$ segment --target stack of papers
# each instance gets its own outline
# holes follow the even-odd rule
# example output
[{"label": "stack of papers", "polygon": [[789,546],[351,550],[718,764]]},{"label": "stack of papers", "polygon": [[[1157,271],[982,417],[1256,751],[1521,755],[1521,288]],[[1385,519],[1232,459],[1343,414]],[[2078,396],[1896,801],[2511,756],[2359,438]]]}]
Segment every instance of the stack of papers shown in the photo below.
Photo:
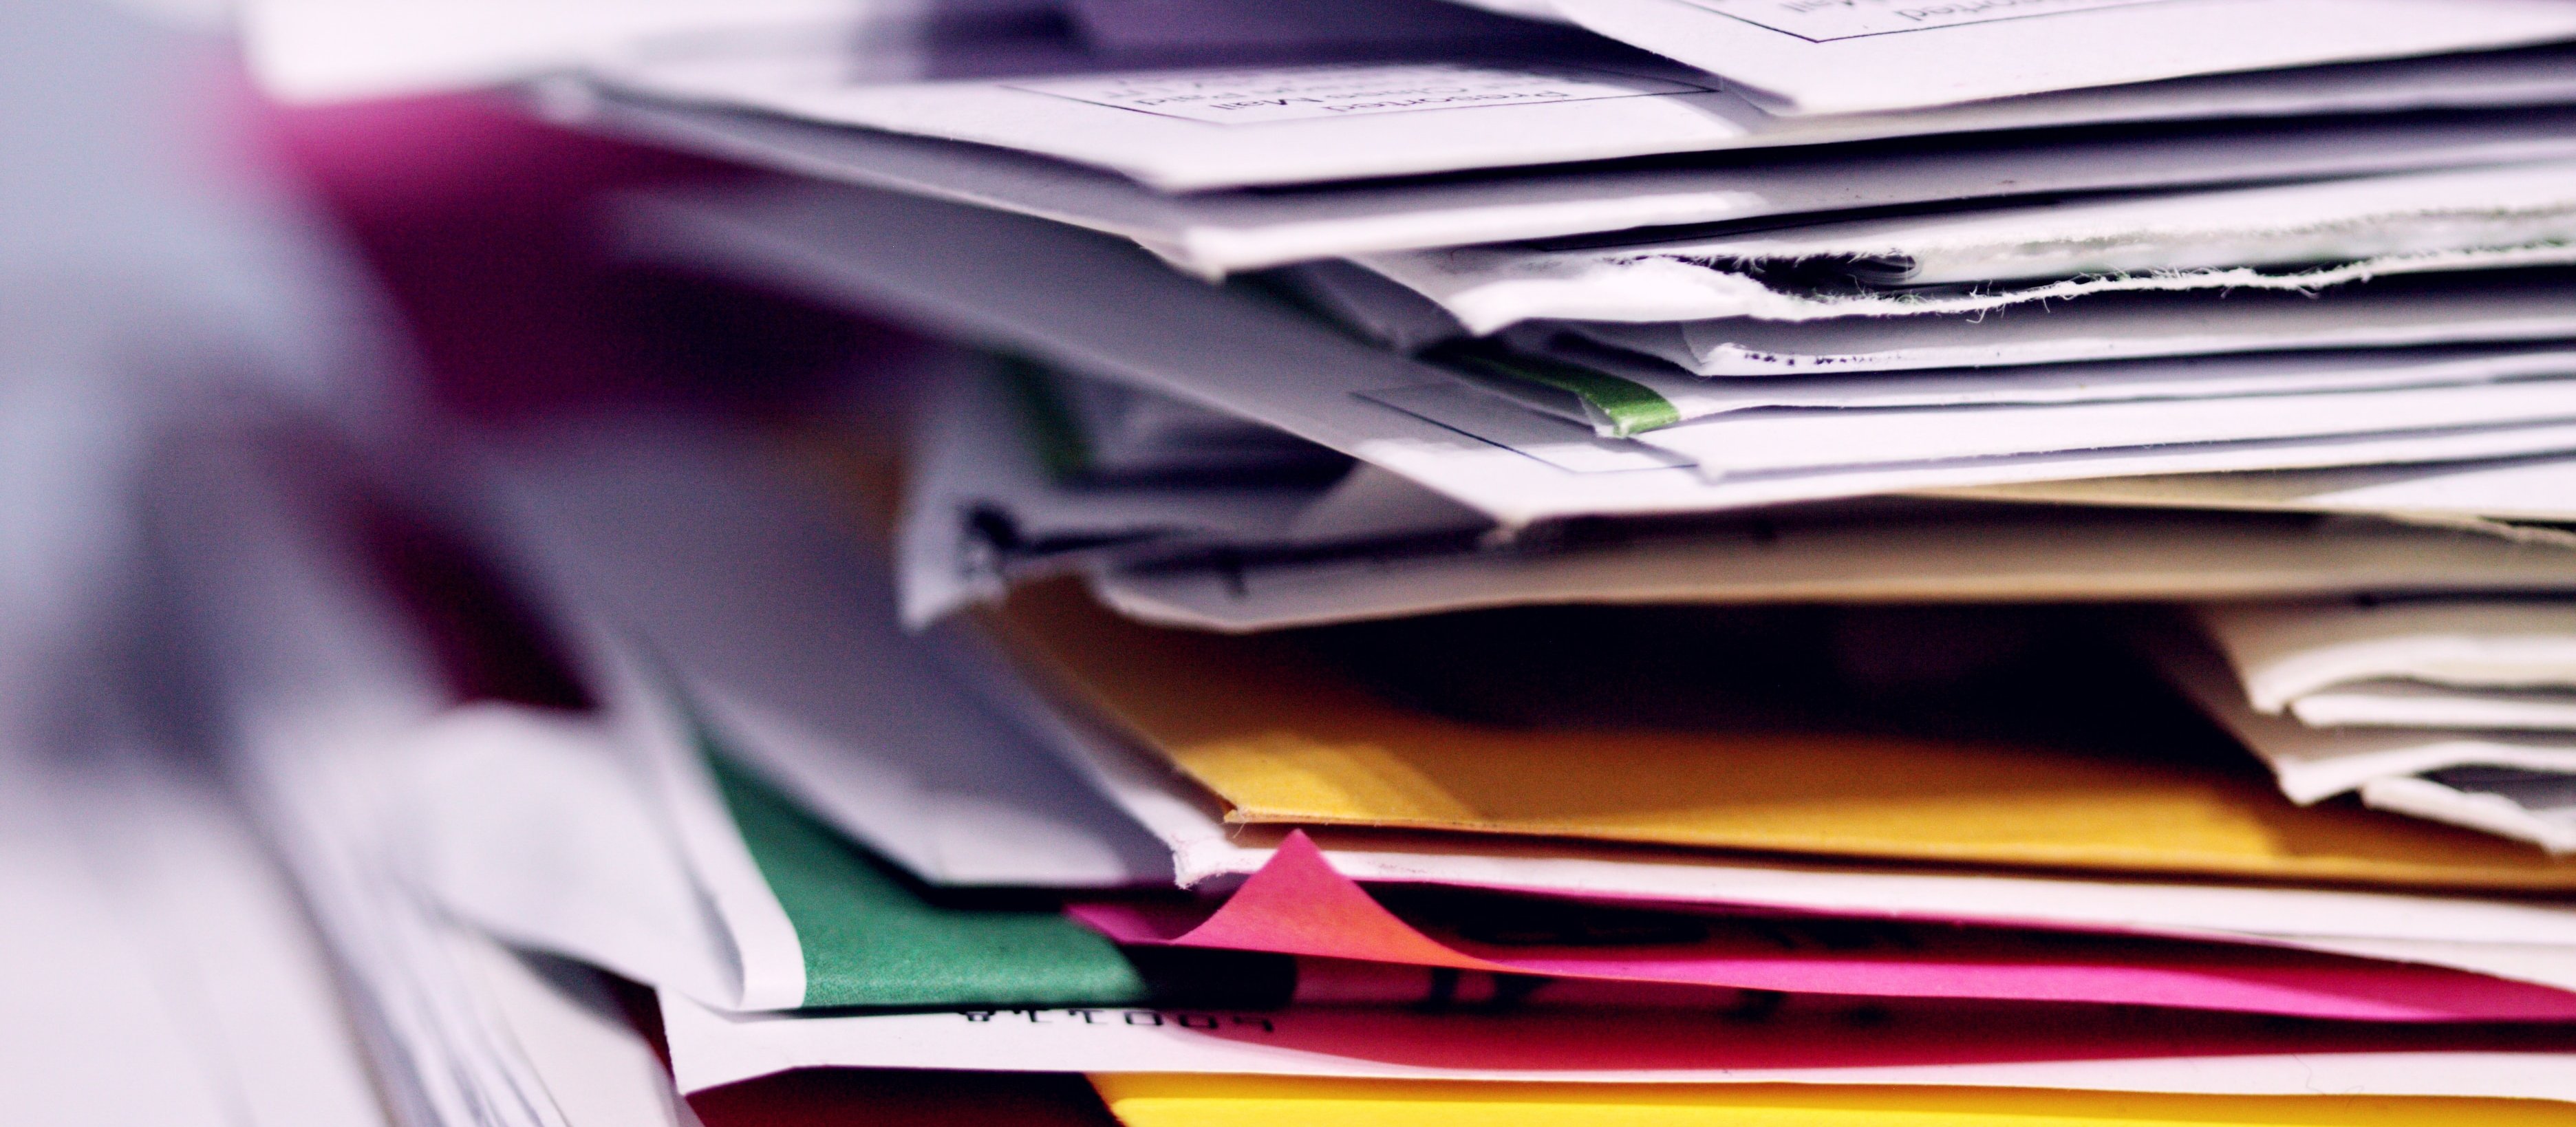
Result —
[{"label": "stack of papers", "polygon": [[[138,489],[156,656],[243,815],[208,840],[261,836],[268,924],[321,950],[390,1120],[417,1124],[814,1123],[921,1115],[1055,1121],[2170,1123],[2562,1122],[2576,1101],[2576,438],[2576,7],[2559,0],[2101,0],[1927,4],[1785,0],[1072,0],[476,5],[253,0],[246,56],[273,94],[305,100],[506,87],[514,113],[739,167],[587,200],[587,235],[689,330],[633,349],[701,381],[685,396],[642,376],[599,409],[504,423],[368,422],[266,400],[193,420]],[[727,363],[769,345],[731,303],[786,299],[873,324],[819,396],[790,395]]]},{"label": "stack of papers", "polygon": [[[337,548],[252,468],[197,465],[190,481],[244,498],[194,534],[240,578],[205,603],[232,607],[235,677],[299,668],[343,682],[260,759],[324,870],[365,862],[430,905],[325,923],[350,952],[377,951],[372,989],[417,991],[438,975],[498,975],[494,940],[655,986],[668,1085],[726,1107],[801,1069],[998,1070],[1087,1073],[1122,1117],[1174,1100],[1507,1102],[1578,1121],[1599,1101],[1674,1103],[1712,1117],[1771,1101],[2006,1118],[2041,1089],[2064,1115],[2301,1115],[2300,1098],[2345,1114],[2443,1115],[2562,1099],[2576,1009],[2574,871],[2525,846],[2344,807],[2291,805],[2156,685],[2100,617],[2024,608],[2008,624],[1966,607],[1945,622],[1853,608],[1550,610],[1546,619],[1438,618],[1242,637],[1133,623],[1058,579],[919,636],[900,629],[879,526],[851,527],[851,462],[669,420],[593,426],[488,445],[468,540],[537,617],[468,629],[465,667],[518,669],[509,697],[442,708],[430,653],[460,644],[371,586],[363,539]],[[1923,671],[1812,668],[1874,659],[1872,646],[1995,630],[2057,639],[2010,672],[2050,680],[2084,724],[2137,725],[2149,751],[2054,715],[1995,717],[1901,703]],[[1665,646],[1606,680],[1581,667],[1643,637],[1765,647],[1730,659]],[[333,766],[309,756],[331,731],[388,733],[394,748]],[[1537,656],[1475,640],[1535,624],[1561,653]],[[278,652],[312,637],[371,640],[325,664]],[[484,986],[410,1001],[424,1023]],[[1869,715],[1821,722],[1811,703],[1868,701]],[[470,1025],[398,1034],[456,1049]],[[1531,675],[1563,681],[1555,697],[1524,692]]]}]

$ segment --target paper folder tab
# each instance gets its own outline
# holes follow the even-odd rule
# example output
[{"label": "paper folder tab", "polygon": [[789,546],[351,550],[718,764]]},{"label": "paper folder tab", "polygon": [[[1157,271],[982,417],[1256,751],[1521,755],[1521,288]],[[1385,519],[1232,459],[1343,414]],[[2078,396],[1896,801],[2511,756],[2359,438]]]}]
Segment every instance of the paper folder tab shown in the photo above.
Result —
[{"label": "paper folder tab", "polygon": [[1343,1127],[1443,1127],[1464,1122],[1496,1127],[1573,1127],[1607,1123],[1630,1127],[2106,1127],[2153,1124],[2162,1127],[2405,1127],[2476,1123],[2501,1127],[2576,1123],[2576,1106],[2542,1101],[2338,1096],[2206,1096],[2050,1090],[1810,1085],[1651,1085],[1433,1082],[1173,1075],[1095,1075],[1092,1082],[1125,1127],[1281,1127],[1325,1123]]},{"label": "paper folder tab", "polygon": [[2300,808],[2283,799],[2261,772],[2187,760],[2118,759],[2061,748],[1861,733],[1609,731],[1486,727],[1395,703],[1287,638],[1212,635],[1142,626],[1105,610],[1068,582],[1027,586],[985,621],[1038,679],[1118,724],[1225,800],[1231,822],[1364,825],[1906,860],[2501,890],[2576,890],[2576,866],[2514,843],[2336,804]]}]

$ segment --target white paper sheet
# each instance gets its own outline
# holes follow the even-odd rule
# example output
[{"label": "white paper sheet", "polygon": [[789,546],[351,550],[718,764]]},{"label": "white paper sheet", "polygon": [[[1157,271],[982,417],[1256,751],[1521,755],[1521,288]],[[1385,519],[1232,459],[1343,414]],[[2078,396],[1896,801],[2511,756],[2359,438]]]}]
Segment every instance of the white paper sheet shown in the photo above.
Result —
[{"label": "white paper sheet", "polygon": [[715,917],[653,795],[623,750],[595,723],[532,717],[522,710],[485,706],[461,710],[433,724],[414,739],[406,815],[398,825],[408,837],[413,879],[455,917],[515,945],[577,957],[636,981],[676,989],[718,1006],[744,1004],[744,964],[777,962],[774,943],[734,955],[735,940]]},{"label": "white paper sheet", "polygon": [[[2556,855],[2576,853],[2576,822],[2563,802],[2541,803],[2522,798],[2534,788],[2510,783],[2493,787],[2453,785],[2462,771],[2452,770],[2425,777],[2405,776],[2374,779],[2360,789],[2361,798],[2370,807],[2419,817],[2533,843]],[[2564,786],[2552,786],[2552,798]]]},{"label": "white paper sheet", "polygon": [[2359,789],[2372,780],[2418,775],[2456,767],[2498,767],[2576,774],[2576,735],[2519,734],[2406,729],[2314,729],[2291,719],[2259,713],[2248,706],[2220,657],[2185,644],[2161,647],[2157,656],[2168,674],[2205,711],[2229,730],[2272,769],[2285,795],[2302,805]]},{"label": "white paper sheet", "polygon": [[183,1127],[380,1127],[393,1123],[351,1033],[333,963],[259,837],[203,756],[143,736],[152,691],[102,661],[87,680],[86,721],[51,741],[10,741],[0,756],[0,883],[9,911],[0,914],[0,955],[19,971],[0,978],[0,1008],[10,1015],[9,1032],[0,1036],[0,1095],[13,1121],[36,1123],[132,1122]]},{"label": "white paper sheet", "polygon": [[885,84],[882,67],[855,63],[830,39],[814,36],[783,52],[661,57],[600,62],[592,74],[613,89],[768,111],[808,120],[989,145],[1105,168],[1167,192],[1298,184],[1695,152],[2072,125],[2447,107],[2562,104],[2576,99],[2576,79],[2559,55],[2447,59],[2312,74],[2201,79],[2182,87],[2091,91],[1882,115],[1777,117],[1720,88],[1716,77],[1641,60],[1619,62],[1498,60],[1264,66],[1093,75],[1053,79]]},{"label": "white paper sheet", "polygon": [[1726,77],[1789,112],[1828,113],[1900,109],[2198,75],[2511,46],[2576,37],[2576,18],[2548,0],[2298,0],[2022,0],[2000,4],[1909,4],[1896,0],[1811,5],[1788,0],[1551,0],[1557,11],[1582,26]]},{"label": "white paper sheet", "polygon": [[[861,1017],[726,1016],[666,994],[663,1012],[676,1078],[688,1093],[800,1067],[934,1068],[1097,1073],[1150,1072],[1484,1080],[1631,1082],[1905,1084],[2244,1094],[2469,1095],[2576,1100],[2569,1054],[2558,1052],[2294,1052],[2092,1060],[1796,1067],[1570,1065],[1514,1068],[1455,1063],[1502,1055],[1527,1061],[1531,1044],[1583,1043],[1589,1060],[1656,1057],[1650,1046],[1696,1035],[1714,1045],[1766,1031],[1704,1020],[1666,1026],[1629,1016],[1607,1021],[1568,1017],[1436,1015],[1399,1011],[1363,1017],[1328,1011],[1245,1013],[1137,1009],[992,1011]],[[1901,1016],[1868,1033],[1842,1029],[1850,1042],[1909,1032],[1915,1025]],[[1369,1037],[1430,1052],[1362,1056]]]},{"label": "white paper sheet", "polygon": [[[2136,450],[2141,461],[2171,464],[2133,472],[2179,472],[2279,468],[2282,452],[2260,444],[2306,439],[2390,435],[2441,428],[2468,428],[2576,420],[2576,378],[2456,386],[2087,403],[1889,408],[1780,408],[1736,412],[1642,433],[1630,441],[1688,459],[1713,480],[1731,475],[1807,471],[1877,464],[1930,463],[2076,451]],[[2356,452],[2350,461],[2380,461]],[[2242,445],[2242,457],[2223,448]]]},{"label": "white paper sheet", "polygon": [[[1747,504],[1854,497],[1981,483],[2278,469],[2308,465],[2375,465],[2568,450],[2570,425],[2553,406],[2532,421],[2523,396],[2499,396],[2479,421],[2420,431],[2334,433],[2336,426],[2384,426],[2417,395],[2444,405],[2426,418],[2478,419],[2477,404],[2450,401],[2450,391],[2470,400],[2517,384],[2426,391],[2385,391],[2213,400],[2155,400],[2067,405],[1946,407],[1880,410],[1784,409],[1740,412],[1645,432],[1626,440],[1597,438],[1592,428],[1462,387],[1443,385],[1367,393],[1370,398],[1571,472],[1652,469],[1653,462],[1623,455],[1641,451],[1668,456]],[[2294,431],[2287,436],[2192,440],[2195,434],[2258,434],[2267,428]],[[2064,442],[2107,444],[2045,450]]]},{"label": "white paper sheet", "polygon": [[2440,599],[2396,601],[2369,605],[2349,603],[2214,604],[2195,608],[2196,620],[2228,660],[2253,710],[2274,715],[2308,694],[2348,683],[2394,679],[2483,688],[2576,688],[2576,604],[2533,599]]},{"label": "white paper sheet", "polygon": [[1098,594],[1132,617],[1196,629],[1247,631],[1497,606],[1658,601],[1729,603],[1836,601],[2153,601],[2278,598],[2425,588],[2502,591],[2564,588],[2569,582],[2563,549],[2524,545],[2473,531],[2406,526],[2378,521],[2241,520],[2230,515],[2170,512],[2135,514],[2037,509],[1980,516],[1884,513],[1869,521],[1804,519],[1786,513],[1592,548],[1532,549],[1504,545],[1437,554],[1359,554],[1349,558],[1250,560],[1235,569],[1104,570],[1091,579]]},{"label": "white paper sheet", "polygon": [[2304,724],[2315,728],[2382,727],[2576,732],[2576,692],[2557,690],[2468,689],[2393,679],[2350,682],[2303,694],[2290,702],[2287,713]]},{"label": "white paper sheet", "polygon": [[2576,461],[2550,458],[2441,465],[2385,466],[2250,473],[2100,479],[1949,490],[1941,495],[2012,501],[2129,507],[2339,513],[2387,513],[2427,522],[2486,528],[2501,535],[2538,541],[2556,539],[2546,528],[2536,531],[2500,522],[2513,520],[2576,521]]},{"label": "white paper sheet", "polygon": [[[1361,256],[1358,261],[1426,296],[1480,334],[1531,319],[1655,322],[1737,317],[1785,320],[1965,313],[2104,293],[2263,289],[2313,290],[2395,273],[2563,264],[2576,252],[2576,163],[2542,162],[2507,167],[2376,176],[2239,190],[2199,191],[1816,224],[1748,234],[1569,250],[1484,247]],[[1810,292],[1766,278],[1764,271],[1804,271],[1882,286],[1971,286],[1975,289]]]},{"label": "white paper sheet", "polygon": [[440,681],[370,592],[332,564],[312,525],[300,524],[265,486],[256,458],[224,437],[199,434],[156,477],[175,578],[206,648],[201,656],[225,722],[233,772],[343,970],[354,1022],[375,1053],[377,1078],[398,1122],[569,1127],[535,1070],[469,981],[447,944],[456,924],[436,911],[409,880],[396,835],[401,740],[446,704]]},{"label": "white paper sheet", "polygon": [[2576,335],[2576,284],[2556,271],[2528,275],[2398,278],[2335,288],[2317,296],[2272,292],[2103,294],[2061,304],[2011,306],[1976,315],[1926,315],[1783,323],[1741,318],[1648,325],[1566,321],[1564,326],[1607,344],[1654,355],[1702,375],[1759,375],[2013,365],[2246,352],[2549,340]]},{"label": "white paper sheet", "polygon": [[2282,126],[2235,123],[2134,137],[2069,137],[2039,147],[2014,139],[1907,145],[1901,152],[1747,160],[1723,157],[1677,158],[1634,166],[1534,169],[1424,181],[1329,186],[1315,189],[1166,195],[1114,174],[1003,149],[602,93],[553,103],[577,121],[648,140],[790,172],[1030,214],[1129,238],[1185,270],[1205,277],[1334,257],[1925,202],[2055,192],[2285,179],[2576,157],[2576,115],[2550,107],[2475,117],[2305,120]]},{"label": "white paper sheet", "polygon": [[[1732,380],[1700,378],[1654,358],[1598,347],[1560,333],[1531,333],[1508,338],[1540,357],[1560,359],[1644,386],[1667,402],[1679,422],[1759,408],[1873,409],[2173,400],[2452,385],[2510,378],[2576,375],[2576,351],[2555,345],[2233,355],[2028,366],[1993,370],[1967,369]],[[1617,424],[1596,411],[1558,408],[1556,414],[1616,434]]]},{"label": "white paper sheet", "polygon": [[701,1127],[674,1086],[652,1043],[630,1024],[599,973],[582,965],[509,951],[486,937],[460,931],[450,933],[452,950],[544,1084],[548,1095],[570,1127]]}]

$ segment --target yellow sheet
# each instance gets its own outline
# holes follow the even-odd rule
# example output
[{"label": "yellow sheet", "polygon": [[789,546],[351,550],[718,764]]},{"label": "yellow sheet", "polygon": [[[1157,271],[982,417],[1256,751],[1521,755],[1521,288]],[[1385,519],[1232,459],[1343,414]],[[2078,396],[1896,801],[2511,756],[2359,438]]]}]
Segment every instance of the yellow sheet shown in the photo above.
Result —
[{"label": "yellow sheet", "polygon": [[985,622],[1040,680],[1127,730],[1226,801],[1235,822],[1402,827],[1904,860],[2499,890],[2576,891],[2576,861],[2555,861],[2525,845],[2339,803],[2293,807],[2249,760],[2244,769],[2117,760],[2040,747],[1881,736],[1548,731],[1483,727],[1405,707],[1378,695],[1297,646],[1273,637],[1224,636],[1143,626],[1105,610],[1069,582],[1026,586]]},{"label": "yellow sheet", "polygon": [[1510,1084],[1166,1075],[1102,1075],[1091,1080],[1125,1127],[1656,1127],[2139,1127],[2188,1124],[2203,1127],[2531,1127],[2576,1123],[2576,1106],[2540,1101],[2438,1098],[2190,1096],[2008,1089],[1795,1085]]}]

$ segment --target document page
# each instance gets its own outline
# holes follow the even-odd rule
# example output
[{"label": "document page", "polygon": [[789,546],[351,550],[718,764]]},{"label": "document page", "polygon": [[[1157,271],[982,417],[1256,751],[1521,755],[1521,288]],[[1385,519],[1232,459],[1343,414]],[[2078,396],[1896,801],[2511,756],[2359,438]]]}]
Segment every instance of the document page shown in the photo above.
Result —
[{"label": "document page", "polygon": [[2576,37],[2576,10],[2554,0],[1691,0],[1557,0],[1558,10],[1584,27],[1722,76],[1782,114],[1886,111],[2184,77],[2528,45]]}]

